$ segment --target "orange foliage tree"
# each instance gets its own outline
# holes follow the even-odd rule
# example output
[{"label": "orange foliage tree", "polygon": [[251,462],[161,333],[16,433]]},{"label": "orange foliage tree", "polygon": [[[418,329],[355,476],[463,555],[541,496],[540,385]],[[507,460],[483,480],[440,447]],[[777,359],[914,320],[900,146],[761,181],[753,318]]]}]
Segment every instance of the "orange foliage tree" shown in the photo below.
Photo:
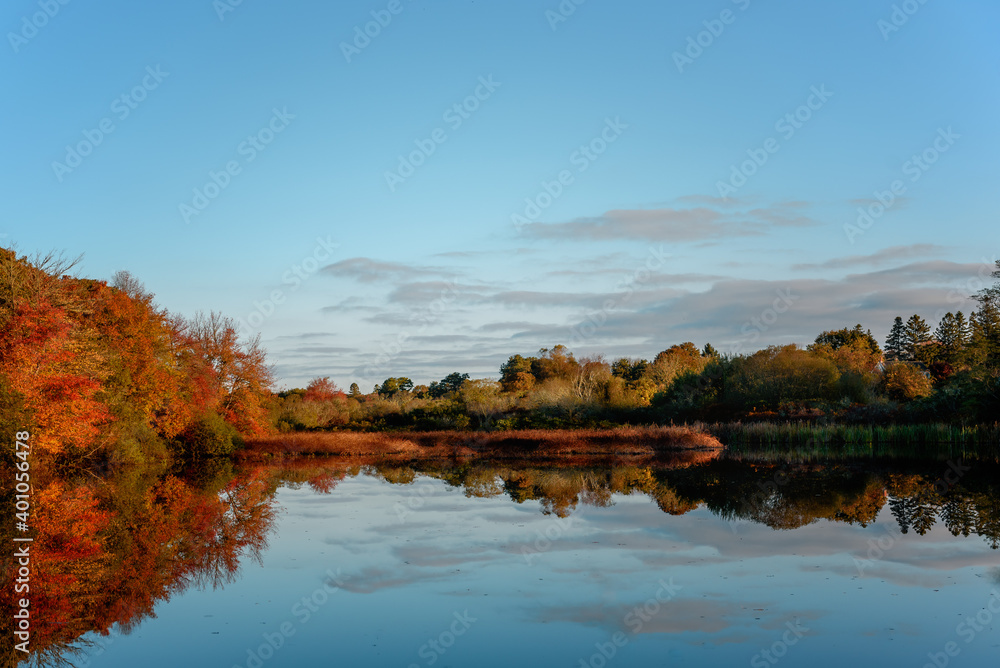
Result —
[{"label": "orange foliage tree", "polygon": [[156,307],[152,297],[132,275],[119,271],[111,284],[65,275],[73,264],[50,255],[30,260],[0,247],[0,436],[8,444],[14,431],[31,430],[35,454],[83,456],[99,452],[110,456],[125,437],[143,433],[169,441],[199,420],[216,413],[243,435],[264,435],[269,429],[268,412],[272,374],[259,340],[241,341],[234,321],[214,313],[187,321]]}]

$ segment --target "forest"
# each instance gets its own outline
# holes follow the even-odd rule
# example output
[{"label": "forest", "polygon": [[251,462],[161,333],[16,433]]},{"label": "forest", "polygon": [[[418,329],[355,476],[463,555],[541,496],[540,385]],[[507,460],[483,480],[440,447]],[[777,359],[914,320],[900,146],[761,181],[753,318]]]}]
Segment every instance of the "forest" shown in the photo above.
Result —
[{"label": "forest", "polygon": [[[973,295],[977,306],[970,314],[948,312],[933,327],[919,315],[895,318],[883,343],[859,325],[821,332],[809,346],[774,346],[742,355],[720,354],[710,343],[700,347],[690,342],[671,345],[651,359],[577,357],[561,344],[529,356],[513,354],[499,366],[497,379],[476,379],[457,371],[424,386],[406,377],[389,377],[365,393],[355,382],[345,391],[320,374],[304,388],[275,391],[273,373],[259,338],[242,340],[237,322],[216,312],[187,318],[161,309],[135,276],[120,271],[108,282],[69,276],[74,263],[55,255],[19,257],[10,249],[0,249],[0,432],[9,451],[16,431],[30,430],[34,454],[44,457],[138,463],[171,455],[192,458],[230,455],[250,439],[292,432],[329,431],[604,429],[621,425],[656,425],[692,423],[788,423],[866,425],[943,423],[957,425],[995,424],[1000,413],[1000,283]],[[993,276],[1000,279],[1000,261]]]}]

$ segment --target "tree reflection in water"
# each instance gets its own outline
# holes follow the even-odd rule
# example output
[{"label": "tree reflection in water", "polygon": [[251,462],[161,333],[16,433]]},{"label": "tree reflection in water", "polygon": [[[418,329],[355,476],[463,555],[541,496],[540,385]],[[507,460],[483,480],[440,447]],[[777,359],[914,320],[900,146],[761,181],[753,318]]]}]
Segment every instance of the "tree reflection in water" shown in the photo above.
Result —
[{"label": "tree reflection in water", "polygon": [[[229,461],[174,475],[142,469],[126,469],[106,478],[38,476],[34,482],[31,555],[32,654],[4,653],[5,665],[73,666],[88,648],[87,633],[128,633],[153,614],[154,605],[190,588],[218,588],[234,580],[245,560],[258,561],[275,526],[275,493],[280,486],[296,488],[306,485],[319,494],[333,494],[339,481],[364,474],[393,484],[412,485],[423,476],[463,490],[467,497],[508,497],[515,503],[537,500],[543,513],[565,518],[583,506],[612,507],[615,495],[647,495],[665,514],[682,515],[703,506],[722,519],[756,522],[778,530],[791,530],[822,520],[869,526],[887,504],[902,533],[924,535],[940,521],[953,536],[982,536],[993,549],[1000,547],[1000,478],[996,462],[973,462],[955,483],[940,484],[948,463],[846,461],[822,463],[755,462],[694,453],[670,461],[648,462],[578,460],[542,464],[485,460],[398,462],[306,459],[236,470]],[[1,633],[12,638],[13,587],[7,586],[0,597]],[[13,582],[14,559],[4,555],[5,582]],[[13,489],[4,488],[2,503],[13,503]],[[11,528],[4,528],[6,544],[12,543]]]}]

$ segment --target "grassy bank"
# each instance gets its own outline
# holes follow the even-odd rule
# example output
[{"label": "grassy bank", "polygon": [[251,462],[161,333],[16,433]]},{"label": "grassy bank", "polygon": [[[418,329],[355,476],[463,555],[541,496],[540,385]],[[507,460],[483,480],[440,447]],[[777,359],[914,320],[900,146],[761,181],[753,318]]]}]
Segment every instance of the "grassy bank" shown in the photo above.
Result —
[{"label": "grassy bank", "polygon": [[346,432],[307,432],[248,439],[242,456],[249,458],[311,455],[322,456],[395,456],[417,458],[429,458],[463,456],[482,456],[494,458],[537,458],[577,455],[652,456],[681,453],[717,453],[723,449],[722,443],[711,435],[692,427],[682,426],[663,427],[626,427],[603,430],[533,430],[490,432],[435,431],[431,432],[382,432],[368,433]]}]

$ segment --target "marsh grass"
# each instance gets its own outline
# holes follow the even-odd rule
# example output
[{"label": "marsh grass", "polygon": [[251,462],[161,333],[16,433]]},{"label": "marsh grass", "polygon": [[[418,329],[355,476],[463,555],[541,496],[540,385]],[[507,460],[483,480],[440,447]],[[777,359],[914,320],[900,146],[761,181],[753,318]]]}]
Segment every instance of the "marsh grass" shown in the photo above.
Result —
[{"label": "marsh grass", "polygon": [[681,452],[720,452],[724,447],[717,438],[701,430],[686,426],[666,426],[662,427],[625,427],[602,430],[594,429],[572,430],[533,430],[490,432],[437,431],[433,432],[304,432],[249,439],[242,456],[247,458],[302,455],[435,457],[462,456],[517,457],[539,457],[585,455],[653,456]]}]

